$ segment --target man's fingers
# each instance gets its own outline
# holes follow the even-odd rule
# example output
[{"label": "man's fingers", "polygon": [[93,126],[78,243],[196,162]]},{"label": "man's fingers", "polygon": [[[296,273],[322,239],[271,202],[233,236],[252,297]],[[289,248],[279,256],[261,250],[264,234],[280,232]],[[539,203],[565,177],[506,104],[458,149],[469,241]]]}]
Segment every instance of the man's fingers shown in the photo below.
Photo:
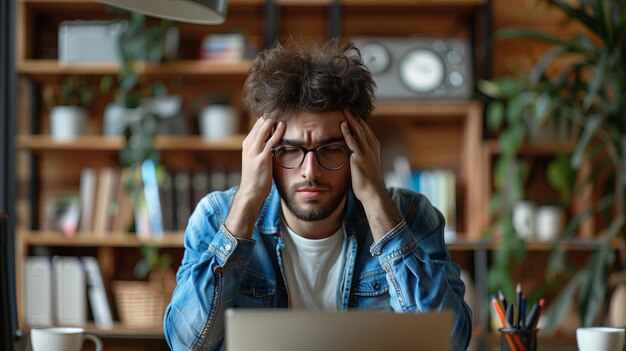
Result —
[{"label": "man's fingers", "polygon": [[359,147],[350,130],[348,122],[345,121],[341,123],[341,130],[344,137],[344,139],[347,145],[353,152],[357,152],[359,151]]},{"label": "man's fingers", "polygon": [[366,142],[365,135],[363,131],[363,127],[359,124],[358,120],[346,109],[344,109],[343,112],[347,122],[350,128],[351,133],[353,136],[354,140],[358,143]]},{"label": "man's fingers", "polygon": [[273,133],[267,141],[266,145],[265,146],[266,151],[271,149],[276,145],[279,143],[283,136],[286,128],[285,122],[281,121],[280,121],[276,124],[276,128]]},{"label": "man's fingers", "polygon": [[275,122],[275,121],[261,117],[255,124],[253,128],[246,139],[249,139],[249,145],[259,151],[263,149],[265,143],[268,138],[271,129]]}]

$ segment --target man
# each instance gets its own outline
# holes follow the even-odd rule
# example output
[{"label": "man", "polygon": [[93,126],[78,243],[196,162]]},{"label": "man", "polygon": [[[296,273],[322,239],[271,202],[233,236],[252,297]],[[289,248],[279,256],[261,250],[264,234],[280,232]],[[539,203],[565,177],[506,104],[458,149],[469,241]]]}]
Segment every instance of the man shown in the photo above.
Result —
[{"label": "man", "polygon": [[191,217],[185,235],[185,255],[177,276],[177,286],[164,318],[166,338],[171,348],[177,350],[216,350],[224,345],[224,311],[231,307],[282,307],[336,310],[357,309],[361,310],[384,309],[400,312],[417,312],[448,309],[456,312],[451,341],[453,350],[467,349],[471,336],[471,312],[463,300],[464,288],[457,265],[452,263],[443,239],[444,219],[422,195],[405,190],[385,188],[381,168],[379,142],[365,121],[373,109],[374,83],[356,48],[345,40],[338,39],[305,50],[293,44],[277,45],[259,54],[244,85],[244,102],[251,115],[260,116],[242,144],[242,175],[239,187],[209,194],[198,205]]}]

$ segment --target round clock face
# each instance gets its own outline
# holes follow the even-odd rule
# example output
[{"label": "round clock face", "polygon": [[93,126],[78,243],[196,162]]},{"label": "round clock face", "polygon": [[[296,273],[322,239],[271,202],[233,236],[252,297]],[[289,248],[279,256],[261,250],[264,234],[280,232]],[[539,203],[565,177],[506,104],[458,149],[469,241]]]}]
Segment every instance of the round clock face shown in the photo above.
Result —
[{"label": "round clock face", "polygon": [[416,92],[426,92],[434,90],[443,83],[445,76],[445,72],[444,63],[440,57],[432,51],[427,49],[415,49],[404,56],[400,64],[399,70],[400,76],[404,84],[410,89]]},{"label": "round clock face", "polygon": [[375,43],[366,43],[359,48],[361,53],[362,58],[364,63],[368,68],[372,74],[378,74],[383,72],[389,67],[391,60],[390,53],[383,45]]}]

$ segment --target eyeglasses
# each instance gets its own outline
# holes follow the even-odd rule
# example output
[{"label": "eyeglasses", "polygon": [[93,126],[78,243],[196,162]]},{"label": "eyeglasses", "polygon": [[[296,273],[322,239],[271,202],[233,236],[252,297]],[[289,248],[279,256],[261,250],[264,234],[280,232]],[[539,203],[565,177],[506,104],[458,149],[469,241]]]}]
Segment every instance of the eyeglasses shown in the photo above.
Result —
[{"label": "eyeglasses", "polygon": [[302,165],[306,156],[310,152],[314,152],[318,163],[322,167],[328,170],[337,170],[343,167],[347,162],[352,151],[347,146],[332,144],[328,144],[313,148],[307,148],[295,145],[282,145],[272,148],[274,158],[278,165],[286,169],[293,169]]}]

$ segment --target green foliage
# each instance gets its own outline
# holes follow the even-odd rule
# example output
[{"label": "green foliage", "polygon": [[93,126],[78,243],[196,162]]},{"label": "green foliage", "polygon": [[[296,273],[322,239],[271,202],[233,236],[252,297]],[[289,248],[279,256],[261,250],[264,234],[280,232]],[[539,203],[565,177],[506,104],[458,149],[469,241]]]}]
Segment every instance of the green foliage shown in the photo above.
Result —
[{"label": "green foliage", "polygon": [[142,279],[148,276],[151,271],[158,269],[169,269],[172,264],[172,257],[169,255],[160,253],[159,247],[143,245],[140,249],[142,255],[142,259],[138,261],[134,267],[133,274],[138,278]]},{"label": "green foliage", "polygon": [[46,85],[43,92],[43,96],[45,105],[48,110],[56,106],[71,106],[88,107],[93,100],[96,92],[92,83],[83,77],[73,76],[67,76],[62,78],[59,86],[50,85]]},{"label": "green foliage", "polygon": [[[136,12],[130,12],[108,6],[108,11],[116,17],[115,21],[127,21],[127,25],[123,31],[118,42],[118,48],[121,60],[120,67],[117,76],[117,88],[114,94],[115,100],[128,108],[137,108],[143,98],[165,95],[166,88],[162,82],[150,82],[146,76],[140,74],[140,67],[146,63],[159,63],[163,59],[165,36],[168,30],[174,26],[173,22],[166,20],[161,20],[156,24],[148,24],[146,16]],[[113,83],[113,77],[105,76],[101,83],[101,87],[111,87]]]},{"label": "green foliage", "polygon": [[[577,2],[557,0],[543,0],[548,4],[563,12],[568,18],[586,27],[590,34],[567,38],[521,29],[508,29],[498,32],[499,39],[525,38],[543,42],[553,46],[534,66],[532,70],[515,77],[482,83],[481,91],[497,100],[487,108],[488,126],[493,130],[500,130],[500,140],[503,154],[496,168],[495,182],[498,195],[494,198],[502,212],[494,211],[494,227],[500,227],[510,219],[510,205],[520,194],[522,179],[515,171],[516,155],[521,144],[533,139],[533,124],[548,122],[558,126],[564,121],[578,127],[580,132],[572,155],[559,155],[548,168],[548,178],[552,185],[561,191],[561,202],[570,202],[575,184],[593,184],[602,179],[609,184],[595,191],[600,194],[588,207],[570,221],[565,231],[565,236],[571,236],[584,219],[598,212],[608,213],[609,222],[601,246],[577,273],[567,270],[565,250],[557,246],[552,255],[546,277],[553,280],[570,279],[547,310],[548,323],[545,332],[553,332],[563,319],[568,308],[575,302],[584,326],[591,326],[606,300],[608,267],[615,261],[610,244],[619,233],[626,239],[624,198],[626,194],[626,56],[626,2],[606,0],[581,0]],[[497,277],[510,267],[505,257],[500,261],[497,253],[493,275]],[[576,179],[577,172],[584,163],[593,165],[592,175],[585,179]],[[506,230],[502,230],[503,247],[515,246],[516,241],[505,232],[511,228],[505,226]],[[553,75],[547,75],[546,70],[554,64],[554,59],[568,58],[558,65],[559,71]],[[504,284],[503,279],[493,278],[494,283]],[[508,250],[521,251],[521,247]]]}]

